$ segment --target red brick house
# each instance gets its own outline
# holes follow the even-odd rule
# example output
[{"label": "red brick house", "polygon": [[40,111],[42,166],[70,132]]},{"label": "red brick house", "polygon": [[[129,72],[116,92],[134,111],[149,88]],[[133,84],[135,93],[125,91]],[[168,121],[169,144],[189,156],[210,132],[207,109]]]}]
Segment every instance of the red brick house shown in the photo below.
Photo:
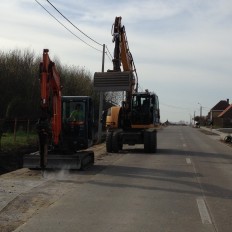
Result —
[{"label": "red brick house", "polygon": [[223,112],[218,115],[218,118],[220,118],[222,123],[222,127],[225,128],[232,128],[232,104],[228,106]]},{"label": "red brick house", "polygon": [[211,109],[209,115],[210,113],[210,121],[214,122],[213,123],[213,126],[219,128],[223,127],[223,118],[219,117],[218,116],[226,109],[230,106],[229,101],[229,99],[225,100],[222,100],[220,101]]}]

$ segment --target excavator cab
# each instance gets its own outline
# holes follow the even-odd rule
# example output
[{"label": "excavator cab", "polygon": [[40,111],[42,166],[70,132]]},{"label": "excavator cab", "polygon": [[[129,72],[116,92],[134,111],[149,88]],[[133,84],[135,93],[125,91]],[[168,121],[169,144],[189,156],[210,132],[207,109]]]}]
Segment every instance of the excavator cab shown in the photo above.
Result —
[{"label": "excavator cab", "polygon": [[93,103],[91,98],[87,96],[62,96],[62,124],[61,143],[63,146],[67,146],[70,150],[70,148],[75,151],[88,148],[88,147],[92,146],[93,142]]},{"label": "excavator cab", "polygon": [[132,95],[132,109],[131,124],[134,125],[147,125],[151,124],[155,125],[159,124],[159,118],[160,120],[159,111],[159,103],[157,94],[145,92],[143,93],[139,92]]}]

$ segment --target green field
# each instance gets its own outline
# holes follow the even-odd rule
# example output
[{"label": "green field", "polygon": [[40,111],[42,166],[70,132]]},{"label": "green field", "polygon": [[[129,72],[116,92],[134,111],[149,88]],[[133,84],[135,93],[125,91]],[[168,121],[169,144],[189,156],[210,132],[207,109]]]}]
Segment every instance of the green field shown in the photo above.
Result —
[{"label": "green field", "polygon": [[4,133],[1,140],[1,151],[4,152],[21,151],[19,150],[23,149],[36,146],[38,138],[36,133],[30,133],[28,134],[24,132],[18,132],[14,135],[13,133]]}]

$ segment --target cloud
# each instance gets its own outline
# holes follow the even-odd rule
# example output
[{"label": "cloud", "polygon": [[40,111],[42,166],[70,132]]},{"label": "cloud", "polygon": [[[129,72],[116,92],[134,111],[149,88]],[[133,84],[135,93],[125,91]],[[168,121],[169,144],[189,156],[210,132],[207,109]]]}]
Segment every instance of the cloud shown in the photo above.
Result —
[{"label": "cloud", "polygon": [[[214,106],[219,100],[231,97],[232,51],[231,47],[232,33],[231,25],[232,21],[232,1],[228,0],[177,0],[160,1],[148,0],[143,1],[133,0],[124,1],[92,0],[66,0],[50,0],[57,8],[77,26],[92,38],[101,43],[105,43],[112,55],[114,47],[112,42],[111,29],[115,16],[122,16],[122,22],[125,26],[131,52],[134,58],[141,86],[157,92],[161,102],[165,103],[161,107],[161,117],[165,120],[177,121],[183,119],[189,120],[189,112],[170,107],[167,105],[184,107],[192,112],[198,106],[197,102],[210,107]],[[28,0],[13,0],[0,2],[1,11],[0,20],[0,35],[1,49],[6,50],[17,48],[29,48],[42,55],[43,48],[50,48],[51,57],[57,56],[63,64],[77,65],[85,67],[93,73],[101,70],[102,53],[93,49],[82,42],[65,29],[34,1]],[[44,0],[37,0],[42,4],[67,27],[87,42],[101,50],[102,48],[87,38],[75,29],[67,22]],[[112,69],[112,62],[106,57],[105,70]]]}]

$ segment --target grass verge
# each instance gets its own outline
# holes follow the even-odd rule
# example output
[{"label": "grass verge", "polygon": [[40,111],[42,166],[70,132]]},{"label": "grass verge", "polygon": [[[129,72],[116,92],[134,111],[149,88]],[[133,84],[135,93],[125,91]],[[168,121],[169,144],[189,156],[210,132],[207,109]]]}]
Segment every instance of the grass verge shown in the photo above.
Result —
[{"label": "grass verge", "polygon": [[27,148],[29,148],[37,146],[37,134],[35,133],[30,133],[28,134],[23,132],[19,132],[15,134],[15,137],[13,133],[4,133],[1,140],[1,152],[4,153],[20,152],[20,150],[24,150]]}]

